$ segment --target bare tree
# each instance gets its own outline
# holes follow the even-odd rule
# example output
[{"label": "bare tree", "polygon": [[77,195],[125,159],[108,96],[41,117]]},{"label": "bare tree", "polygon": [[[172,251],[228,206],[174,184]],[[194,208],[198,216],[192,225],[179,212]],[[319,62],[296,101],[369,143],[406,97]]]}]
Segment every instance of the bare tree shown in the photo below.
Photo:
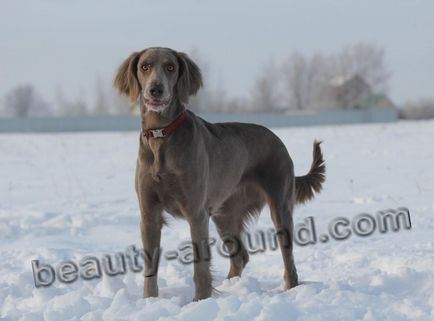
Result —
[{"label": "bare tree", "polygon": [[232,113],[247,109],[248,104],[245,99],[236,97],[228,97],[223,87],[221,85],[214,88],[210,87],[210,69],[207,63],[202,58],[198,50],[192,50],[189,55],[201,69],[204,85],[194,97],[190,97],[189,108],[195,112],[225,112]]},{"label": "bare tree", "polygon": [[302,110],[317,108],[318,104],[325,96],[326,87],[330,72],[326,58],[320,54],[316,54],[309,58],[307,58],[299,52],[293,52],[284,62],[282,68],[284,79],[284,88],[286,103],[289,109]]},{"label": "bare tree", "polygon": [[227,97],[226,93],[223,88],[219,87],[219,88],[210,89],[206,87],[202,91],[201,95],[197,98],[201,97],[201,103],[199,111],[204,112],[232,112],[227,104]]},{"label": "bare tree", "polygon": [[129,102],[127,97],[118,94],[116,90],[110,85],[104,82],[100,76],[96,77],[95,90],[95,100],[94,107],[91,114],[100,115],[118,115],[136,113],[140,112],[138,106],[131,106]]},{"label": "bare tree", "polygon": [[277,71],[277,69],[273,61],[271,61],[263,67],[258,78],[257,78],[251,91],[251,101],[247,106],[250,111],[259,111],[263,112],[268,111],[276,111],[281,108],[279,98],[280,94],[279,93],[280,85],[279,87],[280,79],[280,75]]},{"label": "bare tree", "polygon": [[7,112],[4,102],[4,98],[3,100],[0,96],[0,117],[4,117],[8,116],[7,113]]},{"label": "bare tree", "polygon": [[371,89],[374,93],[386,93],[388,89],[388,81],[390,78],[391,74],[386,68],[384,60],[384,49],[374,44],[366,43],[356,43],[345,47],[341,52],[336,55],[335,62],[335,76],[340,76],[346,79],[350,79],[356,76],[360,76],[362,78],[370,85]]},{"label": "bare tree", "polygon": [[39,94],[34,90],[33,86],[29,85],[21,85],[11,90],[5,97],[4,104],[5,112],[7,116],[18,117],[41,116],[47,116],[51,113],[49,105],[45,102]]},{"label": "bare tree", "polygon": [[85,95],[81,92],[78,97],[71,101],[66,98],[61,88],[57,88],[56,95],[55,99],[57,108],[57,114],[61,116],[80,116],[87,115],[91,114],[90,110],[83,97]]},{"label": "bare tree", "polygon": [[[283,63],[282,67],[284,83],[285,102],[289,109],[304,110],[329,109],[340,106],[339,97],[336,96],[336,81],[339,81],[339,86],[350,80],[357,78],[364,82],[369,86],[369,90],[365,90],[360,96],[367,93],[386,93],[390,74],[385,66],[384,59],[384,50],[377,46],[371,44],[359,43],[354,45],[350,45],[346,47],[340,52],[326,56],[325,54],[317,53],[311,57],[307,57],[299,52],[293,52],[289,56]],[[341,106],[344,107],[354,107],[352,106]]]},{"label": "bare tree", "polygon": [[108,95],[104,87],[103,81],[102,80],[100,76],[98,75],[96,79],[95,92],[96,97],[95,98],[95,104],[93,109],[93,113],[97,115],[106,115],[110,113],[111,109],[110,103],[112,102],[108,100]]},{"label": "bare tree", "polygon": [[112,87],[109,92],[109,96],[111,101],[111,114],[117,115],[134,114],[138,114],[139,112],[139,107],[137,106],[133,106],[129,103],[128,98],[122,95],[119,95]]},{"label": "bare tree", "polygon": [[285,89],[287,101],[287,104],[290,109],[302,110],[307,107],[307,98],[309,94],[309,90],[306,79],[307,79],[308,68],[307,64],[306,59],[303,54],[297,52],[293,52],[287,59],[283,64],[283,68],[285,83]]}]

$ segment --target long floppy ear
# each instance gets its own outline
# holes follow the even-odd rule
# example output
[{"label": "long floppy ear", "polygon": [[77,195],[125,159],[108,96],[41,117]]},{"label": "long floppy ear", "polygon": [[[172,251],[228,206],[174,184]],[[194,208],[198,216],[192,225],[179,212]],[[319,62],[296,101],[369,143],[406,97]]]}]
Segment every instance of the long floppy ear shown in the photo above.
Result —
[{"label": "long floppy ear", "polygon": [[195,95],[202,85],[202,77],[200,69],[185,53],[180,52],[176,52],[180,68],[179,73],[179,77],[176,85],[178,96],[181,102],[188,104],[189,96]]},{"label": "long floppy ear", "polygon": [[134,52],[122,63],[118,69],[117,73],[114,80],[114,86],[118,89],[119,93],[128,96],[130,102],[134,104],[137,100],[140,92],[140,86],[137,77],[137,65],[141,52]]}]

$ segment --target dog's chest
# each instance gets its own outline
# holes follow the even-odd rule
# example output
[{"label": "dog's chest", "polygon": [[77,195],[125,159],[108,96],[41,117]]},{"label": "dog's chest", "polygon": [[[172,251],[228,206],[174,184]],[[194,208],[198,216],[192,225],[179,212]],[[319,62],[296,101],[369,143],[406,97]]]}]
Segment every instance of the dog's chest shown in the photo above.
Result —
[{"label": "dog's chest", "polygon": [[177,164],[176,159],[170,149],[166,148],[163,143],[157,140],[154,140],[140,153],[141,161],[145,168],[143,168],[150,180],[150,185],[152,189],[158,196],[166,211],[176,216],[182,215],[181,212],[182,205],[185,204],[186,198],[185,186],[181,182],[182,169]]},{"label": "dog's chest", "polygon": [[186,207],[186,200],[187,202],[186,194],[180,183],[179,179],[176,175],[167,173],[161,175],[159,182],[155,182],[156,189],[159,199],[163,205],[165,211],[166,211],[174,216],[182,216],[182,209]]},{"label": "dog's chest", "polygon": [[148,144],[144,151],[144,157],[145,165],[147,169],[156,183],[160,183],[166,185],[170,185],[172,179],[168,178],[168,174],[174,170],[170,168],[170,162],[168,162],[167,155],[168,151],[162,140],[156,139],[148,141]]}]

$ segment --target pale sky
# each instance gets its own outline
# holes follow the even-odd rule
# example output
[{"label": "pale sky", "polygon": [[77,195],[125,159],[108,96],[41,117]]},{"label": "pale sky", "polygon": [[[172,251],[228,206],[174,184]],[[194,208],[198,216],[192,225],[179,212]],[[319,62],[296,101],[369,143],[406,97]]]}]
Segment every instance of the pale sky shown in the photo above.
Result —
[{"label": "pale sky", "polygon": [[255,79],[263,66],[272,59],[279,64],[293,49],[309,54],[319,51],[326,53],[340,50],[345,45],[362,41],[378,44],[386,50],[386,65],[392,73],[389,95],[395,102],[402,103],[407,100],[434,95],[434,0],[329,0],[267,1],[229,0],[211,1],[187,0],[178,1],[108,0],[0,0],[0,97],[18,84],[31,83],[48,100],[53,99],[56,88],[61,88],[71,98],[83,95],[86,100],[93,99],[92,93],[98,76],[109,82],[118,66],[131,52],[150,46],[166,46],[184,52],[198,51],[210,72],[209,86],[223,88],[230,96],[245,96],[249,94]]}]

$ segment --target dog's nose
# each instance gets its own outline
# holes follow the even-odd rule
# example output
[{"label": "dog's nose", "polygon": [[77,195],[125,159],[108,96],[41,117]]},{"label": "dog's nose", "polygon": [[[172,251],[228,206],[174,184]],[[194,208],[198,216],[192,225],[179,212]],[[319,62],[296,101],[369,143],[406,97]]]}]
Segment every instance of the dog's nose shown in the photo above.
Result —
[{"label": "dog's nose", "polygon": [[163,94],[164,89],[162,84],[158,83],[153,83],[155,84],[152,84],[149,90],[151,97],[156,98],[160,98]]}]

